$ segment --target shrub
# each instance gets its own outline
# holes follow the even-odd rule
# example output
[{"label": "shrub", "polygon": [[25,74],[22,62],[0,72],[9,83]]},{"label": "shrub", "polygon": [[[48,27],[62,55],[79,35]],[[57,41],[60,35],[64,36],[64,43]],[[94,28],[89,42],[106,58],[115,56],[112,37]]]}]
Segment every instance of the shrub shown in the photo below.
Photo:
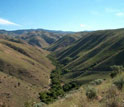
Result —
[{"label": "shrub", "polygon": [[112,73],[110,74],[111,78],[117,77],[116,76],[124,71],[124,67],[122,66],[113,65],[112,67],[111,65]]},{"label": "shrub", "polygon": [[120,107],[119,96],[118,98],[119,94],[118,96],[118,89],[117,91],[116,87],[113,87],[109,88],[109,90],[107,92],[105,100],[106,100],[105,107]]},{"label": "shrub", "polygon": [[91,84],[94,85],[98,85],[102,84],[103,80],[104,79],[99,79],[92,81]]},{"label": "shrub", "polygon": [[[33,101],[28,101],[24,103],[24,107],[32,107],[33,105]],[[6,106],[5,105],[5,107],[6,107]]]},{"label": "shrub", "polygon": [[63,90],[66,92],[70,90],[71,86],[71,84],[66,84],[63,86]]},{"label": "shrub", "polygon": [[120,107],[120,105],[117,100],[113,100],[111,101],[110,101],[106,103],[106,107]]},{"label": "shrub", "polygon": [[60,62],[64,65],[68,65],[66,64],[68,63],[73,60],[72,59],[71,57],[67,57],[65,58]]},{"label": "shrub", "polygon": [[87,103],[87,101],[84,95],[83,95],[78,98],[79,100],[79,102],[76,107],[90,107],[90,105],[91,104]]},{"label": "shrub", "polygon": [[77,83],[75,82],[71,82],[69,83],[64,85],[63,88],[64,91],[67,92],[71,90],[79,87]]},{"label": "shrub", "polygon": [[69,69],[63,69],[62,72],[62,74],[65,74],[71,72]]},{"label": "shrub", "polygon": [[48,91],[44,92],[42,92],[38,95],[40,95],[40,100],[45,103],[48,104],[56,100],[57,98],[62,97],[64,96],[65,92],[69,91],[78,87],[77,83],[75,82],[74,81],[64,85],[63,87],[61,83],[62,79],[61,81],[62,72],[64,71],[65,72],[71,72],[67,69],[62,69],[63,65],[58,63],[57,62],[53,57],[49,55],[48,58],[52,60],[52,63],[53,61],[56,67],[56,69],[52,71],[50,76],[51,80],[51,87]]},{"label": "shrub", "polygon": [[63,86],[62,88],[60,80],[61,76],[61,69],[58,65],[55,70],[52,71],[51,76],[51,89],[50,87],[49,91],[40,93],[40,100],[45,103],[48,104],[54,101],[59,97],[65,96],[64,95]]},{"label": "shrub", "polygon": [[117,74],[118,73],[114,71],[110,74],[111,78],[114,78]]},{"label": "shrub", "polygon": [[32,106],[34,107],[47,107],[46,104],[45,104],[42,102],[38,103],[37,103]]},{"label": "shrub", "polygon": [[86,94],[87,98],[92,99],[96,98],[97,94],[96,93],[96,89],[92,87],[88,87],[86,90]]},{"label": "shrub", "polygon": [[113,71],[117,71],[118,73],[124,71],[124,67],[122,66],[117,65],[113,65],[112,67],[111,65],[111,68]]},{"label": "shrub", "polygon": [[[41,102],[43,102],[47,104],[48,104],[54,101],[56,97],[56,93],[54,96],[50,94],[52,93],[50,92],[43,92],[38,95],[40,95],[39,99],[40,97]],[[52,94],[54,94],[53,92]]]},{"label": "shrub", "polygon": [[43,92],[39,94],[40,96],[40,100],[43,102],[48,103],[48,101],[49,95],[48,97],[47,92]]},{"label": "shrub", "polygon": [[113,82],[117,87],[119,90],[123,90],[122,89],[124,85],[124,75],[120,75],[122,76],[118,76],[118,78]]}]

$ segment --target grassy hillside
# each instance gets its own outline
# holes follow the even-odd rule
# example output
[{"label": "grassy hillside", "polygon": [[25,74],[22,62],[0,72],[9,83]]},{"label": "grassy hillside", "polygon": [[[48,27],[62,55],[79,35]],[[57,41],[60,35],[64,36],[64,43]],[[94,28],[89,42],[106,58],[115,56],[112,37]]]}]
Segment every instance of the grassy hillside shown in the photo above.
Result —
[{"label": "grassy hillside", "polygon": [[59,34],[43,31],[33,31],[31,32],[30,32],[23,34],[17,38],[19,38],[25,40],[27,42],[32,45],[36,45],[43,48],[49,47],[48,46],[56,41],[63,36],[63,34]]},{"label": "grassy hillside", "polygon": [[97,94],[96,98],[92,99],[88,99],[86,95],[86,92],[87,86],[81,87],[79,90],[73,91],[69,93],[63,98],[60,99],[54,103],[49,105],[49,107],[76,107],[74,106],[79,107],[123,107],[123,100],[124,96],[123,95],[124,90],[122,91],[120,91],[116,88],[117,87],[112,85],[112,80],[108,80],[104,81],[101,85],[96,86],[92,86],[93,88],[94,89],[95,89]]},{"label": "grassy hillside", "polygon": [[70,34],[66,35],[58,40],[54,43],[47,49],[50,51],[59,51],[63,50],[63,49],[68,47],[68,46],[72,44],[76,41],[80,39],[80,38],[88,33],[89,32],[83,32],[80,36],[80,33],[78,33]]},{"label": "grassy hillside", "polygon": [[38,29],[31,29],[27,30],[22,30],[10,31],[0,30],[0,34],[2,34],[9,35],[9,36],[24,40],[25,41],[32,45],[38,46],[44,48],[48,47],[49,45],[55,42],[62,37],[67,34],[71,34],[74,32],[70,32],[54,31],[50,30]]},{"label": "grassy hillside", "polygon": [[44,90],[40,87],[35,86],[29,83],[19,79],[13,76],[11,76],[5,73],[1,72],[0,73],[0,107],[24,107],[24,104],[27,102],[34,102],[39,101],[38,98],[38,91],[39,93],[42,89],[42,91]]},{"label": "grassy hillside", "polygon": [[64,74],[62,80],[64,82],[77,81],[82,84],[83,84],[93,80],[88,78],[90,78],[91,77],[86,77],[85,72],[89,74],[90,71],[94,80],[97,77],[104,77],[110,72],[106,72],[111,70],[110,67],[110,66],[115,65],[124,65],[124,60],[122,60],[124,57],[124,29],[119,29],[115,30],[108,30],[89,32],[84,35],[83,32],[78,33],[83,36],[81,38],[70,45],[60,50],[55,52],[55,55],[59,62],[65,66],[63,67],[70,70],[70,72]]},{"label": "grassy hillside", "polygon": [[56,55],[59,61],[63,64],[68,68],[69,68],[73,70],[82,70],[92,68],[98,70],[105,70],[109,69],[110,66],[114,64],[117,65],[124,64],[124,61],[120,59],[124,57],[123,55],[124,47],[124,38],[123,33],[124,35],[124,30],[122,29],[118,29],[120,30],[111,30],[101,31],[91,32],[88,34],[84,36],[79,40],[66,49],[62,51],[58,52],[57,53]]},{"label": "grassy hillside", "polygon": [[[77,90],[74,90],[68,93],[65,97],[61,98],[57,101],[52,104],[49,105],[49,107],[65,107],[63,106],[71,107],[75,106],[80,107],[123,107],[124,105],[123,101],[124,97],[123,93],[124,91],[124,74],[123,70],[120,70],[116,76],[111,78],[109,75],[106,79],[101,79],[101,77],[98,78],[100,79],[96,79],[92,81],[91,82],[84,85]],[[90,75],[88,76],[92,78],[92,75]],[[117,71],[113,71],[116,72],[117,74]]]},{"label": "grassy hillside", "polygon": [[29,100],[36,100],[37,102],[38,94],[38,93],[45,89],[45,90],[49,88],[50,80],[50,73],[54,67],[46,56],[50,53],[49,52],[37,47],[34,47],[25,43],[21,43],[17,41],[13,42],[13,39],[12,41],[7,39],[0,39],[0,82],[0,103],[5,103],[11,107],[23,107],[25,102]]},{"label": "grassy hillside", "polygon": [[[60,32],[35,30],[23,31],[18,31],[14,32],[13,36],[8,38],[9,34],[1,35],[0,40],[0,69],[1,73],[0,76],[2,83],[0,90],[0,98],[2,98],[0,101],[3,103],[8,101],[8,105],[20,105],[25,103],[23,102],[30,101],[28,102],[38,101],[38,93],[40,93],[40,100],[46,102],[46,101],[51,102],[56,101],[55,103],[48,105],[51,107],[60,107],[67,106],[69,107],[78,105],[82,107],[85,103],[87,107],[102,107],[100,106],[106,107],[103,105],[107,102],[106,98],[109,90],[113,82],[113,79],[110,79],[110,67],[113,65],[124,65],[124,59],[123,61],[124,55],[124,29],[119,29],[115,30],[108,30],[89,32],[81,32],[73,34],[74,33],[64,33]],[[94,87],[98,90],[98,94],[103,98],[103,102],[99,102],[97,98],[88,104],[89,99],[87,99],[84,91],[88,84],[98,79],[103,79],[103,84]],[[73,87],[73,82],[77,85],[83,85],[83,89],[81,88],[80,90],[72,92],[73,93],[66,95],[68,96],[57,101],[56,100],[67,93],[62,90],[68,90],[69,87]],[[48,47],[48,50],[55,51],[48,57],[53,59],[53,63],[57,66],[55,71],[54,67],[46,56],[50,53],[49,52],[40,48],[40,47],[44,48]],[[42,93],[43,92],[40,91],[50,89]],[[17,96],[21,96],[19,95],[23,96],[17,99]],[[50,86],[50,77],[52,81]],[[122,93],[119,92],[119,98]],[[53,71],[50,76],[50,72]],[[14,101],[19,103],[12,102]],[[21,100],[21,102],[18,101]]]}]

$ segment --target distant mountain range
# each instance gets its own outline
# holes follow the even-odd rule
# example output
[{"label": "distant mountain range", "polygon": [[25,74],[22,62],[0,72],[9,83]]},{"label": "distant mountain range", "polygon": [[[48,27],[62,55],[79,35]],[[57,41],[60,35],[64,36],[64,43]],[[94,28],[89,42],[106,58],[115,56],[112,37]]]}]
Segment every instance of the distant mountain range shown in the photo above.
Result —
[{"label": "distant mountain range", "polygon": [[57,31],[52,30],[36,29],[30,29],[26,30],[18,30],[12,31],[0,30],[0,34],[8,35],[15,38],[21,39],[29,43],[29,44],[38,46],[43,48],[48,47],[48,46],[62,37],[68,34],[72,34],[75,32],[71,32]]}]

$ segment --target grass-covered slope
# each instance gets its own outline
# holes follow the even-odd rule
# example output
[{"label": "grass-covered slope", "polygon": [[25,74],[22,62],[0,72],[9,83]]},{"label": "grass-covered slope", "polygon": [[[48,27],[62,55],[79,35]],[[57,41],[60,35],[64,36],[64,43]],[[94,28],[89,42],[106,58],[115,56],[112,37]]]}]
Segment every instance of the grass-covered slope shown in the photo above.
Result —
[{"label": "grass-covered slope", "polygon": [[56,41],[63,36],[62,34],[58,34],[44,31],[40,30],[42,31],[34,31],[22,34],[23,35],[18,36],[18,38],[22,39],[29,43],[29,44],[38,46],[44,48],[48,47],[48,46]]},{"label": "grass-covered slope", "polygon": [[73,44],[67,48],[62,51],[58,52],[57,53],[56,55],[59,61],[66,66],[66,67],[76,71],[79,70],[79,71],[82,70],[86,69],[93,68],[97,70],[107,70],[112,65],[124,65],[124,60],[122,60],[124,57],[124,29],[119,29],[117,30],[111,30],[99,31],[91,32],[88,34],[84,36],[79,40],[77,41]]},{"label": "grass-covered slope", "polygon": [[24,107],[25,103],[30,102],[40,101],[38,99],[38,92],[42,91],[41,90],[41,87],[38,87],[33,85],[29,83],[19,79],[13,76],[11,76],[5,73],[1,72],[0,73],[0,107]]},{"label": "grass-covered slope", "polygon": [[61,98],[61,99],[57,101],[52,104],[51,104],[47,107],[76,107],[74,106],[79,107],[123,107],[123,98],[124,98],[123,94],[124,90],[122,91],[120,91],[116,88],[117,87],[112,85],[112,80],[107,80],[105,81],[101,84],[97,86],[91,86],[95,91],[96,89],[96,97],[93,99],[88,99],[86,95],[87,87],[88,86],[84,86],[80,88],[80,89],[67,94],[64,98]]},{"label": "grass-covered slope", "polygon": [[68,46],[72,44],[83,36],[87,34],[89,32],[83,32],[83,33],[81,36],[80,33],[71,34],[65,35],[65,36],[61,38],[50,46],[48,49],[48,50],[53,51],[59,51],[63,50],[63,49],[68,47]]},{"label": "grass-covered slope", "polygon": [[49,45],[55,42],[59,39],[65,35],[69,33],[70,32],[63,32],[55,31],[40,29],[29,29],[25,30],[20,30],[12,31],[0,30],[0,34],[3,34],[8,35],[12,37],[19,38],[17,39],[22,39],[32,45],[38,46],[44,48],[48,47]]},{"label": "grass-covered slope", "polygon": [[5,39],[0,39],[0,101],[1,103],[5,103],[11,107],[23,107],[25,102],[32,99],[32,97],[35,101],[38,97],[38,93],[42,91],[42,89],[47,89],[49,88],[50,80],[50,73],[54,68],[54,67],[46,56],[50,53],[49,52],[37,47],[34,47],[25,43],[12,42],[11,40]]},{"label": "grass-covered slope", "polygon": [[[79,88],[81,89],[75,90],[74,90],[70,92],[64,97],[60,99],[52,104],[49,105],[49,107],[63,107],[65,106],[70,107],[74,106],[81,107],[122,107],[124,106],[123,101],[124,97],[123,92],[124,94],[124,68],[121,66],[112,66],[115,68],[111,74],[115,73],[116,71],[116,75],[112,76],[112,75],[107,77],[106,79],[104,78],[103,80],[100,76],[99,79],[92,80],[91,82],[84,85]],[[91,77],[92,79],[92,75],[88,75]],[[119,69],[119,73],[118,71]],[[96,77],[98,78],[98,76]]]}]

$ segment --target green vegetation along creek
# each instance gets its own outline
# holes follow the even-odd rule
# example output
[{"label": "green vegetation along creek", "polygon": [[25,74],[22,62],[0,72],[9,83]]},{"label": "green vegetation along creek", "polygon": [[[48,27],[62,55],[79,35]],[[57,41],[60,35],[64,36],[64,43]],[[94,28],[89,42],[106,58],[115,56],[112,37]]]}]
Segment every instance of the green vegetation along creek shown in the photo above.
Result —
[{"label": "green vegetation along creek", "polygon": [[79,85],[75,82],[73,81],[69,83],[65,84],[61,81],[61,76],[62,78],[63,73],[69,72],[69,70],[65,69],[63,69],[62,65],[57,62],[53,56],[50,55],[48,56],[49,58],[53,63],[56,67],[56,69],[51,72],[51,77],[50,75],[51,80],[51,84],[50,87],[51,87],[48,91],[42,92],[40,94],[40,100],[45,103],[48,104],[54,101],[60,97],[63,97],[64,96],[66,92],[73,90],[71,89],[75,89],[79,88]]}]

